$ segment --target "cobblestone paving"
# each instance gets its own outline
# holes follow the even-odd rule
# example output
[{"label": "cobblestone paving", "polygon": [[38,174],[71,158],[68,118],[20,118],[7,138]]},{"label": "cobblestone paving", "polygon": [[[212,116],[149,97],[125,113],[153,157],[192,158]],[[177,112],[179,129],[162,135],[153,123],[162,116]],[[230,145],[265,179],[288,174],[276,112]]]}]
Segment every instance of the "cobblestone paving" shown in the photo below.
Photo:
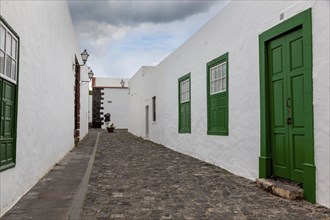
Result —
[{"label": "cobblestone paving", "polygon": [[82,219],[139,219],[143,220],[152,219],[270,219],[330,219],[330,213],[329,209],[303,201],[288,201],[269,194],[256,187],[254,182],[245,179],[234,175],[220,168],[176,152],[151,142],[145,141],[126,132],[119,131],[115,134],[102,132],[89,185],[83,208]]}]

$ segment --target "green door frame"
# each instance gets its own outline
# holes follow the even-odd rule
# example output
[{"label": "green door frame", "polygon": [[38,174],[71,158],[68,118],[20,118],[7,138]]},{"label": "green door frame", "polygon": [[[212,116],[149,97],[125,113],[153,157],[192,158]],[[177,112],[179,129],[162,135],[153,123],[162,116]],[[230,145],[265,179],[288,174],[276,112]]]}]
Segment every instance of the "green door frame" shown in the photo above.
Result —
[{"label": "green door frame", "polygon": [[316,169],[314,159],[313,112],[312,73],[312,10],[310,8],[279,24],[273,27],[259,35],[260,81],[260,131],[261,138],[259,164],[259,178],[268,178],[272,176],[272,155],[270,135],[269,106],[269,101],[267,65],[267,43],[271,40],[292,30],[298,28],[302,28],[304,44],[303,46],[304,58],[304,63],[306,66],[304,85],[304,101],[306,105],[304,112],[305,131],[306,143],[305,156],[303,166],[304,175],[303,180],[304,198],[314,204],[316,200],[316,188],[315,171]]}]

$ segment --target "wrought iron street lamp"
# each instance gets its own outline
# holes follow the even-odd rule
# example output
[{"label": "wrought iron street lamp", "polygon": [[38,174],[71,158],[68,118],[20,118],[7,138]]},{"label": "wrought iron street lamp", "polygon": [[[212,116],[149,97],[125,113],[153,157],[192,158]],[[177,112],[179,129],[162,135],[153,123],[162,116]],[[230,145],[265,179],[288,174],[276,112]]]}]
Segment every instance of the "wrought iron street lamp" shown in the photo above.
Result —
[{"label": "wrought iron street lamp", "polygon": [[73,63],[73,68],[76,68],[76,66],[83,66],[85,65],[88,59],[89,55],[86,49],[84,49],[84,50],[81,54],[81,59],[82,57],[83,64],[81,65],[76,61],[76,63]]},{"label": "wrought iron street lamp", "polygon": [[83,61],[83,65],[85,65],[85,63],[86,63],[89,56],[89,55],[86,49],[84,49],[84,50],[81,54],[82,59]]},{"label": "wrought iron street lamp", "polygon": [[125,85],[125,83],[123,79],[122,79],[120,83],[123,88]]},{"label": "wrought iron street lamp", "polygon": [[80,81],[83,82],[90,82],[94,75],[93,71],[91,69],[88,73],[89,81]]}]

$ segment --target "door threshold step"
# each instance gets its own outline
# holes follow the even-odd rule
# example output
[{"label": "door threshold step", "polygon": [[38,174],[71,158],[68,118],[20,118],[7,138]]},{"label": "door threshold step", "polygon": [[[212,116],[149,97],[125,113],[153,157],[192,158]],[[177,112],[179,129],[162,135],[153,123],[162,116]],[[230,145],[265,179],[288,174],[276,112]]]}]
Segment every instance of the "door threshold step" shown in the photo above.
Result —
[{"label": "door threshold step", "polygon": [[303,197],[303,190],[301,187],[283,182],[270,179],[258,178],[260,179],[256,179],[256,183],[258,187],[273,194],[274,195],[287,199],[291,200],[295,200],[302,199]]}]

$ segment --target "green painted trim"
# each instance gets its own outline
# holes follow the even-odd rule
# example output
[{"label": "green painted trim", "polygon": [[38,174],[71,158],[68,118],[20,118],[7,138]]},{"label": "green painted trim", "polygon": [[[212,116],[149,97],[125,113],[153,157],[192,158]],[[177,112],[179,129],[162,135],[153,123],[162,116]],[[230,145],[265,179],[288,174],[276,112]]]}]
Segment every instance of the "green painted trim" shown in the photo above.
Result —
[{"label": "green painted trim", "polygon": [[[178,133],[191,133],[191,87],[191,73],[189,73],[183,76],[178,79]],[[187,129],[183,129],[181,128],[180,115],[181,110],[180,95],[180,83],[185,80],[186,80],[189,79],[189,99],[190,115],[190,119],[189,128]]]},{"label": "green painted trim", "polygon": [[4,18],[0,15],[0,19],[3,23],[12,33],[17,39],[17,72],[16,85],[15,96],[16,94],[15,101],[15,110],[14,121],[15,125],[14,127],[15,131],[13,132],[14,136],[14,140],[13,159],[14,163],[8,164],[4,166],[0,167],[0,172],[16,166],[16,155],[17,135],[17,127],[18,119],[17,121],[18,109],[18,103],[19,83],[19,78],[20,58],[20,38],[16,31],[8,24]]},{"label": "green painted trim", "polygon": [[269,112],[268,109],[269,103],[267,68],[266,62],[267,58],[266,44],[269,41],[296,28],[302,28],[304,43],[304,62],[307,68],[304,83],[304,91],[305,89],[304,102],[306,103],[305,116],[305,126],[306,142],[308,147],[305,152],[304,175],[303,181],[304,189],[304,198],[310,202],[315,203],[316,199],[315,165],[314,158],[313,114],[312,73],[312,10],[308,9],[288,19],[259,35],[260,76],[260,126],[261,134],[259,165],[259,176],[263,178],[271,177],[272,173],[271,163],[269,163],[272,157],[271,152]]},{"label": "green painted trim", "polygon": [[304,186],[303,195],[305,199],[313,203],[317,202],[316,201],[316,188],[315,190],[316,182],[316,166],[313,164],[304,163],[303,166],[304,175],[303,178],[303,182]]},{"label": "green painted trim", "polygon": [[[228,52],[214,59],[206,64],[206,83],[207,93],[206,91],[207,99],[207,135],[215,135],[228,136],[229,134],[229,58],[229,54]],[[219,131],[213,131],[209,129],[210,121],[210,113],[209,115],[210,107],[210,96],[211,98],[210,91],[210,73],[209,71],[211,67],[220,63],[224,61],[226,61],[226,92],[224,92],[226,99],[227,112],[226,119],[226,126],[225,130]]]},{"label": "green painted trim", "polygon": [[268,174],[271,173],[271,157],[259,157],[259,177],[261,178],[265,178],[269,177]]},{"label": "green painted trim", "polygon": [[0,172],[7,170],[16,166],[16,164],[14,163],[8,163],[10,164],[6,164],[0,167]]}]

